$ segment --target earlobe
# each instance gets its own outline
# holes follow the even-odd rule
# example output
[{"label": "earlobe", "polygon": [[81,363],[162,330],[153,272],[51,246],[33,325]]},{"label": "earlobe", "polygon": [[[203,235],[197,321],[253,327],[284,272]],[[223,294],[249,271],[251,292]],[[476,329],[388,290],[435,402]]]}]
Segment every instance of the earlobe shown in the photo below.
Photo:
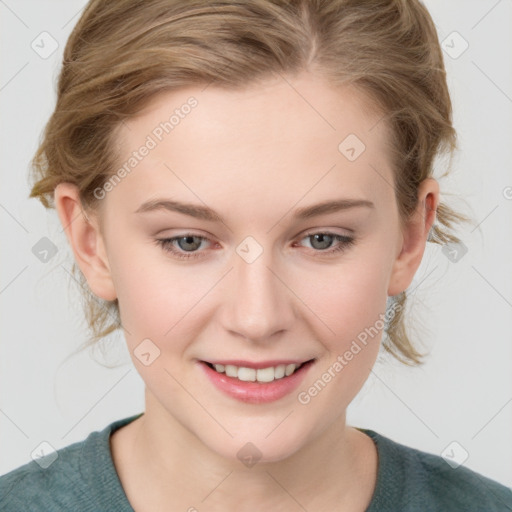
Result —
[{"label": "earlobe", "polygon": [[76,262],[84,275],[91,290],[96,296],[109,301],[114,300],[117,296],[111,274],[102,233],[101,234],[97,217],[89,218],[82,206],[77,187],[70,183],[60,183],[55,189],[54,195],[55,205],[60,221],[73,251]]},{"label": "earlobe", "polygon": [[422,260],[430,230],[435,220],[437,207],[439,203],[439,186],[437,181],[432,178],[427,178],[420,185],[418,191],[418,201],[416,209],[404,228],[401,247],[394,263],[388,289],[388,296],[396,295],[404,291],[409,287]]}]

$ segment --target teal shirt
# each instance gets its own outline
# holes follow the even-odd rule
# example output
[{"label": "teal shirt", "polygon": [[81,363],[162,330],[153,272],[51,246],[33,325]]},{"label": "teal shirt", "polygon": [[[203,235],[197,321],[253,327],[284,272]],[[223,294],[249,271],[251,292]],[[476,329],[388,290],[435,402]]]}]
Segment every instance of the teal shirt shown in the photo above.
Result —
[{"label": "teal shirt", "polygon": [[[133,512],[117,474],[111,455],[109,439],[112,432],[139,417],[142,413],[115,421],[100,431],[93,432],[84,440],[57,450],[58,457],[45,470],[34,460],[0,477],[0,512],[55,512],[59,511],[88,512]],[[512,511],[512,490],[498,483],[462,466],[453,469],[442,457],[417,450],[400,444],[371,430],[360,429],[376,443],[379,463],[376,488],[371,503],[366,512],[447,512],[451,511],[472,512],[501,512]],[[201,511],[200,502],[195,507]]]}]

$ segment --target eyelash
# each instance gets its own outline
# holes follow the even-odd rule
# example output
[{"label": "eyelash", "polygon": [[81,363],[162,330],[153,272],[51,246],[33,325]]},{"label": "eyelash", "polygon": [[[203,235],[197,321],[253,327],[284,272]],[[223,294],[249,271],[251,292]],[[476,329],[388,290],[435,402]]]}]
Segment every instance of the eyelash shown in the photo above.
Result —
[{"label": "eyelash", "polygon": [[[193,237],[201,239],[201,241],[209,239],[192,233],[187,233],[176,237],[161,239],[156,239],[156,243],[166,251],[172,254],[179,259],[185,260],[198,258],[202,258],[203,256],[202,252],[192,252],[188,253],[177,250],[173,247],[173,242],[186,237]],[[355,238],[342,235],[326,231],[318,231],[306,233],[301,240],[319,234],[332,236],[341,243],[333,249],[319,250],[313,250],[323,255],[327,254],[331,255],[345,251],[355,243]]]}]

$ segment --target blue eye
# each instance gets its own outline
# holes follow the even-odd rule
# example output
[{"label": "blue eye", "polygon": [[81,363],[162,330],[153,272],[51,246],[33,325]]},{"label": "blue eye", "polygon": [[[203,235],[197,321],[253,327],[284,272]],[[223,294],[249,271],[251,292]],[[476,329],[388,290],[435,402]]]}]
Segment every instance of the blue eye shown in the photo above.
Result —
[{"label": "blue eye", "polygon": [[[171,253],[175,258],[182,259],[199,258],[204,257],[204,251],[198,251],[204,241],[209,241],[209,239],[192,233],[187,233],[180,236],[162,239],[157,239],[156,243],[160,246],[167,252]],[[335,253],[339,253],[346,250],[355,243],[355,238],[328,232],[312,232],[305,235],[301,240],[309,238],[313,240],[313,243],[320,245],[320,247],[312,247],[317,254],[328,255]],[[331,248],[332,244],[337,241],[339,243],[333,248]]]},{"label": "blue eye", "polygon": [[[185,259],[202,257],[201,253],[187,251],[187,249],[191,249],[193,251],[198,249],[197,245],[201,245],[202,241],[207,240],[207,238],[192,234],[187,234],[176,237],[156,240],[159,245],[167,252],[171,253],[179,259]],[[175,242],[179,243],[183,241],[182,247],[178,246],[181,251],[176,249],[176,246]]]},{"label": "blue eye", "polygon": [[[303,239],[313,239],[314,243],[318,243],[321,247],[312,247],[319,250],[316,251],[327,254],[337,253],[346,250],[355,243],[355,238],[328,232],[314,232],[310,233],[307,233]],[[333,249],[330,248],[334,240],[340,243]],[[323,247],[327,244],[330,247]]]}]

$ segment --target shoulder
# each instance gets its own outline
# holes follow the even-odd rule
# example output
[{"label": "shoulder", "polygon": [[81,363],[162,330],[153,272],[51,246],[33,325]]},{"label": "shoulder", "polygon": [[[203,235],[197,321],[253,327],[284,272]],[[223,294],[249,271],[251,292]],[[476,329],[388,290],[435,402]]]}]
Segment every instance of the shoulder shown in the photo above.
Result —
[{"label": "shoulder", "polygon": [[113,464],[110,448],[110,436],[112,432],[140,416],[141,414],[113,422],[100,431],[91,432],[86,439],[72,444],[23,465],[5,474],[0,477],[0,511],[5,512],[19,512],[28,510],[32,512],[79,511],[104,511],[132,512]]},{"label": "shoulder", "polygon": [[80,475],[79,461],[81,452],[86,442],[86,440],[73,444],[25,464],[0,477],[0,509],[6,512],[26,510],[30,503],[30,510],[65,510],[82,497],[85,492]]},{"label": "shoulder", "polygon": [[430,511],[445,510],[470,512],[475,511],[497,512],[512,511],[512,490],[501,484],[461,465],[451,465],[442,457],[403,445],[373,431],[360,429],[372,438],[376,444],[379,457],[379,464],[376,490],[368,512],[389,510],[398,511]]},{"label": "shoulder", "polygon": [[410,456],[409,468],[416,476],[416,483],[424,489],[425,495],[432,497],[433,501],[438,503],[438,506],[452,506],[451,510],[483,510],[487,512],[512,510],[512,491],[505,486],[481,474],[461,465],[456,467],[450,466],[445,459],[439,456],[417,450],[413,450]]}]

